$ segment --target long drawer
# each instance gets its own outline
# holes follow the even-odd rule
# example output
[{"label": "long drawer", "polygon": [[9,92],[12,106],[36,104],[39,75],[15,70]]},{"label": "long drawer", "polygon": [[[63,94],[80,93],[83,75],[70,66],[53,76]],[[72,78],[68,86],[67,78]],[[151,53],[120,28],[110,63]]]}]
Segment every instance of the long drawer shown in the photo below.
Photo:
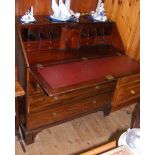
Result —
[{"label": "long drawer", "polygon": [[32,113],[38,112],[43,110],[48,109],[52,106],[54,106],[59,103],[61,104],[61,103],[65,104],[74,102],[85,99],[86,98],[100,94],[112,92],[114,91],[116,83],[116,81],[109,81],[111,82],[106,82],[104,83],[91,86],[92,87],[84,88],[80,89],[66,93],[52,97],[47,96],[44,91],[40,91],[37,93],[31,93],[30,97],[29,95],[28,98],[29,107],[29,111],[30,115]]},{"label": "long drawer", "polygon": [[116,107],[118,105],[124,104],[137,98],[138,99],[140,95],[140,75],[138,74],[136,75],[128,76],[120,79],[117,84],[113,99],[112,103],[113,107]]},{"label": "long drawer", "polygon": [[60,121],[64,121],[65,119],[69,119],[73,118],[77,116],[84,115],[82,114],[88,113],[102,109],[107,106],[110,106],[111,99],[113,94],[113,92],[108,92],[110,93],[106,93],[95,96],[82,100],[74,102],[61,105],[58,105],[49,109],[50,110],[45,110],[41,112],[36,113],[28,115],[28,128],[31,129],[37,128],[46,125],[53,123],[59,122]]}]

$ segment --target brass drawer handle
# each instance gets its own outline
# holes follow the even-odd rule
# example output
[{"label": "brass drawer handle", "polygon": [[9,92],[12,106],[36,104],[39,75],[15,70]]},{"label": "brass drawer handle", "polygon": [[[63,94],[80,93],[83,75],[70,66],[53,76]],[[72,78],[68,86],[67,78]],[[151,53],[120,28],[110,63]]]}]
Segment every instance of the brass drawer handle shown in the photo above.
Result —
[{"label": "brass drawer handle", "polygon": [[80,58],[84,61],[88,60],[88,58],[84,57]]},{"label": "brass drawer handle", "polygon": [[54,100],[58,100],[59,99],[56,95],[54,98]]},{"label": "brass drawer handle", "polygon": [[100,89],[100,86],[97,86],[94,88],[99,89]]},{"label": "brass drawer handle", "polygon": [[106,75],[105,78],[109,81],[111,81],[115,79],[116,78],[112,75]]},{"label": "brass drawer handle", "polygon": [[131,90],[131,94],[134,95],[136,92],[133,90]]},{"label": "brass drawer handle", "polygon": [[58,114],[55,112],[53,112],[52,115],[55,116]]},{"label": "brass drawer handle", "polygon": [[97,103],[96,100],[93,100],[92,103],[95,104]]},{"label": "brass drawer handle", "polygon": [[44,65],[40,64],[35,65],[38,67],[36,68],[39,68],[44,67],[42,66]]}]

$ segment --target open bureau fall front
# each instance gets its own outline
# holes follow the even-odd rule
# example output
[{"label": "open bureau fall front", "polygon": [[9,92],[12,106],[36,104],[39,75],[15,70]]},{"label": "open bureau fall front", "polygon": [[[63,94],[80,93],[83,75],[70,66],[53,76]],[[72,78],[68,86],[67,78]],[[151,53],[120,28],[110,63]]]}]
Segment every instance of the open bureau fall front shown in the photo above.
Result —
[{"label": "open bureau fall front", "polygon": [[27,94],[23,97],[22,102],[19,106],[19,123],[24,139],[27,144],[33,143],[36,134],[44,129],[69,120],[91,113],[101,110],[103,111],[105,116],[112,111],[120,108],[139,100],[139,76],[140,68],[139,63],[132,59],[126,55],[118,29],[115,23],[111,21],[101,22],[94,22],[88,20],[87,16],[82,16],[79,22],[71,22],[55,23],[51,21],[45,16],[36,16],[37,22],[30,24],[21,24],[17,18],[16,25],[16,64],[18,67],[18,79]]}]

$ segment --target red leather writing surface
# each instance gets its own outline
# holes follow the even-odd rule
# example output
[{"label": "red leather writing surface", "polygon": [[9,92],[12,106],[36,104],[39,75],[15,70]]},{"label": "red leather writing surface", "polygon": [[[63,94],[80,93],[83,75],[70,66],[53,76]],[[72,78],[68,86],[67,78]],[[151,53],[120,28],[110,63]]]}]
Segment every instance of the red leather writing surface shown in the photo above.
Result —
[{"label": "red leather writing surface", "polygon": [[49,84],[51,88],[60,88],[65,86],[69,86],[75,84],[96,79],[101,78],[109,74],[117,77],[119,75],[124,73],[133,72],[139,71],[139,64],[127,56],[122,55],[124,56],[117,56],[102,58],[94,59],[83,61],[69,63],[65,64],[61,64],[47,67],[39,68],[38,71],[44,80]]}]

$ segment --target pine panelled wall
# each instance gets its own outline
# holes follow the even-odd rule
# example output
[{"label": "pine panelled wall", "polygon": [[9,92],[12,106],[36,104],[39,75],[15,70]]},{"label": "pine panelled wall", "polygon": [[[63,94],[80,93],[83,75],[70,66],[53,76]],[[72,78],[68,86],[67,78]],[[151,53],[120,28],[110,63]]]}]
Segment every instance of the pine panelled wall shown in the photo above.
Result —
[{"label": "pine panelled wall", "polygon": [[[128,55],[133,58],[139,61],[140,57],[140,0],[103,0],[105,1],[105,5],[106,13],[109,19],[116,21],[117,24],[126,50]],[[37,15],[49,15],[52,13],[51,8],[51,0],[16,0],[16,7],[15,11],[16,16],[21,15],[22,15],[27,11],[30,6],[34,6],[34,14]],[[98,0],[71,0],[71,9],[75,11],[86,13],[92,11],[90,10],[95,10],[97,3]]]},{"label": "pine panelled wall", "polygon": [[109,19],[116,21],[118,27],[126,50],[128,55],[135,59],[139,61],[140,57],[140,0],[106,0],[105,3],[106,12]]}]

